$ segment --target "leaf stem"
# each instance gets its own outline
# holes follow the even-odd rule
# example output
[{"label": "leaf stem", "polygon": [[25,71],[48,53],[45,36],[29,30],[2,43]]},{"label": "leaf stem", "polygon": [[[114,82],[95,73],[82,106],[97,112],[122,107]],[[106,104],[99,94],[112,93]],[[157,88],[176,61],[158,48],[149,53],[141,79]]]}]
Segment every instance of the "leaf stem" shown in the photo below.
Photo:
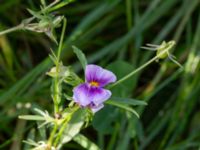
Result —
[{"label": "leaf stem", "polygon": [[167,48],[158,54],[150,60],[135,70],[134,70],[122,78],[118,80],[118,81],[113,84],[109,86],[108,85],[108,89],[110,89],[119,84],[123,82],[134,75],[135,74],[143,69],[150,64],[156,60],[160,58],[160,56],[164,55],[163,54],[168,52],[171,48],[172,47],[169,47]]}]

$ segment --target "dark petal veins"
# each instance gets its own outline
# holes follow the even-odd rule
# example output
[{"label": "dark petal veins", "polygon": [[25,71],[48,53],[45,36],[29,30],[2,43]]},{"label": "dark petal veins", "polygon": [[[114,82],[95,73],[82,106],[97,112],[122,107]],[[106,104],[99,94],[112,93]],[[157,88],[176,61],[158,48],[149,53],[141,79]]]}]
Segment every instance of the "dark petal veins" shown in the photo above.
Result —
[{"label": "dark petal veins", "polygon": [[91,102],[88,96],[89,88],[89,86],[85,83],[83,84],[81,84],[74,88],[73,91],[73,98],[75,102],[84,107],[90,104]]}]

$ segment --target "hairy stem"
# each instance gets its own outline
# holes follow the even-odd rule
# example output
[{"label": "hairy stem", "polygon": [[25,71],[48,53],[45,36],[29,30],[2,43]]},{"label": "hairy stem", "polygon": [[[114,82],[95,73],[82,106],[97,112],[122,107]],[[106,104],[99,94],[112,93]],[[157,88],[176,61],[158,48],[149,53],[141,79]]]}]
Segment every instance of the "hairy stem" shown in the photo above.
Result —
[{"label": "hairy stem", "polygon": [[54,83],[54,108],[55,113],[56,115],[59,111],[59,104],[61,100],[60,91],[61,91],[61,87],[59,81],[59,71],[60,59],[60,55],[62,50],[63,44],[64,34],[65,36],[66,25],[67,23],[65,17],[63,21],[63,26],[62,30],[61,37],[59,44],[57,55],[56,70],[57,75],[56,75]]}]

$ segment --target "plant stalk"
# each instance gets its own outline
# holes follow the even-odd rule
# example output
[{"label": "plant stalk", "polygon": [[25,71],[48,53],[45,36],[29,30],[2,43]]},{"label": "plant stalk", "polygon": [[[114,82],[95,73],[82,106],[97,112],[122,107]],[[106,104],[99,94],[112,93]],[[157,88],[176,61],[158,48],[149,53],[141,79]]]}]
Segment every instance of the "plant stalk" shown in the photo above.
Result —
[{"label": "plant stalk", "polygon": [[63,22],[63,26],[62,30],[61,37],[59,44],[57,55],[56,70],[57,75],[56,75],[55,79],[54,88],[54,110],[56,115],[59,111],[59,104],[61,99],[60,94],[60,92],[61,88],[60,90],[59,75],[59,71],[60,59],[60,55],[62,50],[64,37],[65,33],[66,27],[67,22],[65,18],[64,18]]},{"label": "plant stalk", "polygon": [[133,70],[133,71],[122,78],[118,80],[118,81],[113,84],[109,86],[108,85],[108,89],[110,89],[119,84],[123,82],[134,75],[135,74],[143,69],[147,66],[151,64],[153,62],[159,59],[161,55],[162,56],[165,52],[166,53],[172,48],[170,47],[168,48],[167,48],[157,55],[147,62],[135,70]]}]

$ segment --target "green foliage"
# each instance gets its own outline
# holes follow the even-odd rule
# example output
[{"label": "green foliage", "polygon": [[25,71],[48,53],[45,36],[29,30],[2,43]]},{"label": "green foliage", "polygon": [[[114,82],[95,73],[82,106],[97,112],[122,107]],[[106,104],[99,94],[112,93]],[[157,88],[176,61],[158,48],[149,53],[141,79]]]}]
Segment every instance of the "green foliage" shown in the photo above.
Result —
[{"label": "green foliage", "polygon": [[77,135],[80,131],[84,124],[87,111],[83,109],[80,109],[76,112],[75,112],[72,118],[66,126],[65,128],[64,126],[64,132],[61,138],[61,142],[60,143],[61,145],[66,143],[73,139],[73,137]]},{"label": "green foliage", "polygon": [[[118,80],[120,79],[131,72],[133,69],[134,71],[134,67],[128,63],[124,61],[120,61],[122,60],[118,61],[112,63],[107,66],[107,68],[116,74]],[[128,80],[127,80],[120,84],[116,86],[116,87],[112,89],[113,95],[120,97],[124,97],[129,96],[129,95],[133,89],[134,87],[135,81],[134,77],[132,77]]]},{"label": "green foliage", "polygon": [[86,64],[87,66],[87,61],[85,56],[82,51],[75,46],[72,46],[73,49],[75,54],[76,54],[84,70],[85,70]]},{"label": "green foliage", "polygon": [[96,144],[92,142],[88,139],[86,139],[88,138],[83,135],[79,134],[77,135],[72,139],[79,144],[84,148],[88,150],[100,150],[100,149]]},{"label": "green foliage", "polygon": [[[185,0],[181,1],[169,0],[162,1],[158,0],[148,1],[130,0],[80,1],[68,0],[56,1],[52,4],[48,1],[41,0],[41,7],[38,1],[30,1],[12,0],[1,2],[0,9],[1,24],[0,29],[0,52],[0,105],[1,109],[0,116],[0,149],[29,149],[33,147],[20,142],[24,139],[39,146],[45,143],[37,142],[47,139],[53,126],[49,124],[37,129],[34,121],[18,120],[17,115],[31,114],[21,117],[25,119],[41,119],[38,123],[38,127],[45,121],[44,117],[35,113],[32,108],[53,112],[50,91],[51,79],[56,77],[63,78],[63,89],[64,93],[61,98],[60,106],[69,106],[70,101],[65,101],[65,96],[71,101],[71,87],[83,82],[78,76],[82,67],[87,64],[83,55],[80,51],[75,51],[80,61],[74,55],[71,47],[76,44],[87,56],[88,63],[98,64],[104,67],[105,66],[116,74],[119,80],[157,55],[161,54],[162,48],[156,52],[146,51],[139,48],[148,43],[155,45],[162,45],[162,41],[175,40],[176,44],[169,52],[174,55],[183,67],[178,69],[176,65],[166,58],[167,54],[160,55],[157,63],[153,61],[151,65],[129,77],[115,86],[108,86],[114,95],[107,103],[111,102],[112,105],[108,104],[99,112],[95,114],[92,125],[86,128],[79,111],[71,121],[69,127],[65,126],[65,137],[69,143],[63,143],[63,149],[104,149],[108,150],[117,149],[134,149],[165,150],[199,149],[199,108],[200,79],[199,75],[200,65],[199,46],[200,40],[200,26],[199,4],[199,0]],[[56,59],[53,63],[48,56],[50,47],[54,50],[58,46],[53,44],[44,34],[54,41],[59,41],[61,31],[58,29],[63,22],[63,16],[67,16],[68,22],[67,30],[62,47],[61,59],[58,75],[55,71]],[[31,103],[31,108],[26,107],[27,102]],[[29,9],[31,14],[26,13],[25,7]],[[135,111],[139,114],[140,119],[136,118]],[[52,78],[45,76],[46,71]],[[35,19],[25,17],[32,15]],[[81,133],[77,134],[80,129],[84,129]],[[72,111],[66,109],[66,114]],[[54,118],[54,113],[48,114]],[[68,136],[68,131],[73,137]],[[71,83],[76,79],[77,83]]]}]

